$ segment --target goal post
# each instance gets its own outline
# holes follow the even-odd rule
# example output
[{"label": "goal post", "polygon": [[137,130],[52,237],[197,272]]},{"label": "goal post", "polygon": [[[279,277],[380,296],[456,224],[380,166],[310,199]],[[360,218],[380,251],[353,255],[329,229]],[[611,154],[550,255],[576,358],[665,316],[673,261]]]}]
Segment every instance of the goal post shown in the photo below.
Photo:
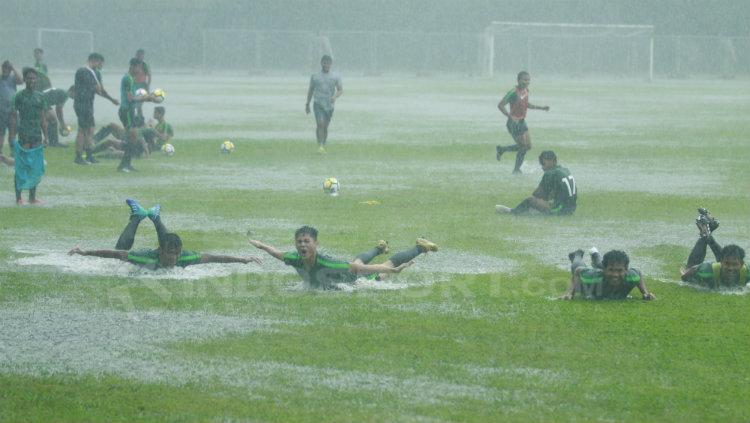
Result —
[{"label": "goal post", "polygon": [[483,34],[485,76],[494,76],[499,64],[504,71],[535,68],[549,71],[578,73],[596,72],[622,74],[642,74],[652,81],[653,77],[654,49],[654,25],[595,24],[522,22],[496,21],[486,27]]}]

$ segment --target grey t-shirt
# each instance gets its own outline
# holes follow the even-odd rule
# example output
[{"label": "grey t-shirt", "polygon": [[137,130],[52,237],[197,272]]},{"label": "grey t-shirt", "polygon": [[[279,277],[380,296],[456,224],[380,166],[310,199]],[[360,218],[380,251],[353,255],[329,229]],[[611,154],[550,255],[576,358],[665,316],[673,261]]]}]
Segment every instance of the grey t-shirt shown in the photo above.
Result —
[{"label": "grey t-shirt", "polygon": [[10,113],[11,109],[11,101],[13,97],[17,92],[15,75],[11,72],[7,77],[0,76],[0,112],[6,113]]},{"label": "grey t-shirt", "polygon": [[341,78],[337,73],[333,72],[324,73],[322,71],[311,76],[310,85],[314,90],[313,95],[314,103],[319,105],[326,110],[332,110],[333,106],[331,100],[337,89],[342,91],[342,85]]}]

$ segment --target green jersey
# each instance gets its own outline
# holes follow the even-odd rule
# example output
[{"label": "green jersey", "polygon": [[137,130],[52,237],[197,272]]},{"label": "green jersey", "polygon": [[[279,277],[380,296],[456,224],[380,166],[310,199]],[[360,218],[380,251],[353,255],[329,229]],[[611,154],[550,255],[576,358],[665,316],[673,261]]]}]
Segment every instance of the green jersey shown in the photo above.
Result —
[{"label": "green jersey", "polygon": [[42,92],[44,95],[48,108],[55,106],[63,106],[69,98],[67,93],[65,90],[53,88],[48,88]]},{"label": "green jersey", "polygon": [[135,102],[131,102],[128,98],[127,94],[129,93],[134,96],[136,91],[135,84],[133,77],[130,73],[126,73],[123,77],[121,81],[120,88],[120,109],[124,110],[128,110],[130,108],[135,107]]},{"label": "green jersey", "polygon": [[712,289],[723,288],[730,288],[743,287],[750,282],[750,273],[746,264],[743,264],[739,272],[739,277],[734,281],[725,282],[720,279],[721,270],[721,262],[705,262],[697,266],[697,269],[687,278],[686,282],[694,283]]},{"label": "green jersey", "polygon": [[577,191],[575,180],[568,169],[558,165],[553,168],[545,171],[540,184],[547,200],[551,200],[553,203],[552,210],[562,214],[571,213],[576,209]]},{"label": "green jersey", "polygon": [[[128,252],[127,261],[131,263],[145,267],[153,270],[159,268],[159,249],[142,249],[140,250],[132,250]],[[197,264],[201,262],[201,254],[199,253],[187,250],[182,250],[181,254],[177,261],[177,266],[182,267]]]},{"label": "green jersey", "polygon": [[171,125],[165,121],[164,121],[157,123],[157,124],[154,129],[159,133],[162,134],[167,134],[171,139],[174,135],[173,129]]},{"label": "green jersey", "polygon": [[48,108],[44,96],[41,92],[27,89],[25,89],[15,94],[13,98],[12,103],[12,110],[17,111],[18,120],[17,131],[20,140],[42,140],[42,129],[40,119],[41,114]]},{"label": "green jersey", "polygon": [[348,262],[336,260],[324,255],[318,253],[316,259],[315,265],[309,270],[305,268],[302,258],[296,251],[286,253],[283,257],[283,260],[286,265],[292,266],[308,285],[314,288],[331,289],[335,289],[337,284],[342,283],[352,283],[357,280],[357,275],[349,271],[350,265]]},{"label": "green jersey", "polygon": [[640,272],[636,269],[630,268],[626,274],[623,283],[619,285],[611,285],[604,280],[604,271],[601,269],[585,268],[579,274],[581,285],[581,294],[587,299],[594,299],[598,300],[605,299],[624,299],[628,297],[629,292],[641,282],[642,277]]},{"label": "green jersey", "polygon": [[48,76],[48,69],[46,64],[42,62],[37,62],[34,67],[37,73],[37,82],[35,88],[39,91],[43,91],[51,88],[51,84],[50,80]]}]

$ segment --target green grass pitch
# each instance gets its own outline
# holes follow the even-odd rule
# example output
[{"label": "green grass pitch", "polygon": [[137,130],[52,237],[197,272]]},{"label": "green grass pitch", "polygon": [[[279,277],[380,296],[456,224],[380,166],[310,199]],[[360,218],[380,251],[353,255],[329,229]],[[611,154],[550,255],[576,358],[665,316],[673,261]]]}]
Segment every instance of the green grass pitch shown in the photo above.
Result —
[{"label": "green grass pitch", "polygon": [[[571,80],[532,74],[531,103],[551,106],[550,112],[530,111],[527,118],[533,143],[521,176],[511,175],[513,153],[495,161],[495,145],[512,143],[496,106],[515,78],[351,78],[344,73],[344,95],[338,100],[326,155],[317,154],[312,117],[304,114],[307,77],[156,76],[154,85],[167,90],[167,120],[174,125],[176,154],[134,161],[138,173],[116,173],[113,159],[88,167],[75,166],[71,149],[49,149],[47,173],[37,192],[47,205],[36,208],[14,206],[11,169],[0,168],[0,421],[232,421],[277,422],[365,421],[382,422],[592,421],[665,422],[747,421],[750,417],[750,368],[747,364],[750,298],[744,292],[716,293],[680,285],[677,273],[696,237],[696,207],[705,206],[721,221],[716,240],[749,248],[750,186],[750,98],[746,80]],[[165,223],[182,237],[186,248],[208,252],[261,255],[247,244],[247,235],[292,250],[294,228],[306,224],[317,226],[324,251],[346,259],[386,238],[394,251],[412,246],[419,235],[438,243],[442,251],[418,258],[414,266],[384,284],[360,284],[339,292],[302,290],[296,274],[266,255],[264,265],[204,265],[151,274],[119,261],[65,255],[71,247],[112,248],[128,216],[124,198],[137,198],[147,207],[160,202]],[[657,301],[585,302],[556,300],[569,283],[567,252],[592,247],[626,250]],[[494,204],[515,205],[533,191],[542,174],[535,157],[551,148],[576,177],[579,190],[578,212],[566,218],[496,216]],[[343,191],[336,199],[322,193],[322,181],[331,175],[338,177]],[[139,231],[136,247],[155,246],[154,230],[146,220]],[[97,99],[97,123],[116,121],[116,109]],[[218,152],[224,138],[234,141],[237,150],[229,155]],[[73,125],[76,118],[69,103],[66,116]]]}]

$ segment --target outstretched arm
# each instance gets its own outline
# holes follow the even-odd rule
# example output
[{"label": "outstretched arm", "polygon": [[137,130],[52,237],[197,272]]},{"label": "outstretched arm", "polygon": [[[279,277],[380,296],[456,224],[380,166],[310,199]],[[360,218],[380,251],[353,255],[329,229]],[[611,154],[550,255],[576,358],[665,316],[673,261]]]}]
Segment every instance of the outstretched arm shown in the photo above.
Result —
[{"label": "outstretched arm", "polygon": [[549,111],[549,106],[539,106],[528,103],[528,109],[541,110],[545,111]]},{"label": "outstretched arm", "polygon": [[124,250],[83,250],[78,247],[75,247],[69,251],[67,255],[72,255],[76,254],[84,256],[93,256],[105,258],[112,258],[127,261],[128,251]]},{"label": "outstretched arm", "polygon": [[246,257],[238,257],[226,255],[219,255],[207,254],[203,253],[205,254],[201,254],[201,258],[200,263],[242,263],[246,264],[252,262],[257,264],[261,264],[263,262],[260,258],[252,256]]},{"label": "outstretched arm", "polygon": [[262,250],[266,252],[275,258],[283,261],[284,252],[283,252],[272,246],[263,243],[257,240],[250,239],[249,243],[257,248]]},{"label": "outstretched arm", "polygon": [[580,290],[580,273],[584,268],[577,268],[574,273],[571,279],[571,284],[567,291],[561,296],[561,299],[570,300],[574,298],[575,292]]},{"label": "outstretched arm", "polygon": [[656,299],[654,295],[648,291],[643,280],[643,277],[639,270],[639,272],[640,280],[637,286],[642,295],[643,300],[651,300]]},{"label": "outstretched arm", "polygon": [[107,99],[115,105],[119,105],[119,101],[110,96],[103,86],[104,85],[98,84],[97,83],[96,93],[103,97]]}]

